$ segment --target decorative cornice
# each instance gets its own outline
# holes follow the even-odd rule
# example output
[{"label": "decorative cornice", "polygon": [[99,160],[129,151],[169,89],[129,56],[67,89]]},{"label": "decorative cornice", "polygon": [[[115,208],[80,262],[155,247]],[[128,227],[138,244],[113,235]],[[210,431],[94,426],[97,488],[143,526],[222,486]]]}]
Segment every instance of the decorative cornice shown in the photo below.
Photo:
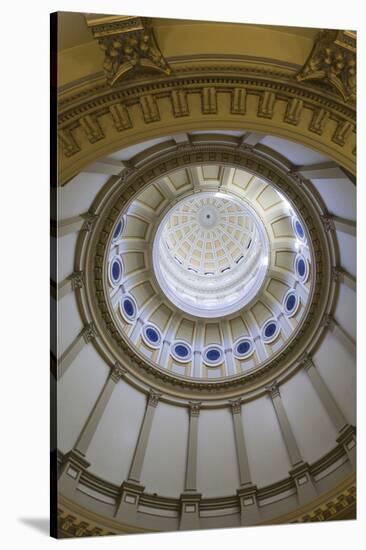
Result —
[{"label": "decorative cornice", "polygon": [[351,31],[339,30],[322,30],[319,34],[309,57],[301,70],[296,77],[299,82],[304,81],[310,81],[318,84],[327,86],[341,96],[344,101],[354,103],[356,99],[356,33]]},{"label": "decorative cornice", "polygon": [[97,19],[88,19],[87,23],[105,55],[103,67],[109,85],[113,86],[119,81],[132,76],[137,72],[144,72],[148,74],[152,72],[158,72],[168,75],[172,72],[157,44],[150,20],[144,17],[132,17],[124,16],[111,18],[108,16]]},{"label": "decorative cornice", "polygon": [[[154,129],[161,127],[161,133],[168,123],[172,133],[188,131],[183,125],[196,128],[197,116],[214,118],[220,128],[223,123],[236,126],[240,121],[240,127],[245,128],[247,120],[251,128],[257,124],[259,130],[268,121],[274,132],[280,125],[290,140],[296,126],[297,137],[300,131],[307,143],[313,139],[341,157],[350,173],[355,170],[355,109],[318,88],[313,89],[269,68],[253,68],[233,66],[219,66],[214,63],[207,67],[191,65],[189,69],[176,70],[176,74],[161,78],[139,81],[123,80],[123,85],[115,86],[112,91],[109,86],[100,82],[89,86],[74,87],[70,93],[64,93],[59,102],[59,114],[60,176],[64,183],[84,164],[90,162],[95,146],[108,155],[108,144],[121,142],[128,138],[134,143],[136,131],[141,135],[141,115],[146,126],[155,121]],[[201,98],[201,112],[197,113],[195,108],[197,95]],[[231,106],[228,113],[227,101]],[[283,110],[284,101],[288,106]]]}]

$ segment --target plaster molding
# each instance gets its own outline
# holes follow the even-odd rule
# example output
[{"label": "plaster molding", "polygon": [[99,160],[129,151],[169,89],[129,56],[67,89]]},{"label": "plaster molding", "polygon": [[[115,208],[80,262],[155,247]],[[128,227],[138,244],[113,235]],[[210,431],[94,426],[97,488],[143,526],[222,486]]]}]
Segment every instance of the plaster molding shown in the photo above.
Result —
[{"label": "plaster molding", "polygon": [[[108,84],[100,82],[89,86],[73,87],[71,91],[60,94],[59,106],[60,181],[64,183],[91,161],[115,151],[127,144],[131,145],[139,141],[141,132],[154,138],[164,134],[169,126],[171,135],[207,126],[213,128],[241,128],[286,137],[321,150],[350,171],[355,172],[355,109],[336,98],[305,86],[265,65],[252,68],[242,67],[238,74],[238,66],[234,67],[212,61],[207,67],[200,66],[200,77],[193,62],[189,67],[177,69],[173,75],[140,81],[129,81],[111,90]],[[201,112],[197,121],[196,104],[197,95],[201,100]]]}]

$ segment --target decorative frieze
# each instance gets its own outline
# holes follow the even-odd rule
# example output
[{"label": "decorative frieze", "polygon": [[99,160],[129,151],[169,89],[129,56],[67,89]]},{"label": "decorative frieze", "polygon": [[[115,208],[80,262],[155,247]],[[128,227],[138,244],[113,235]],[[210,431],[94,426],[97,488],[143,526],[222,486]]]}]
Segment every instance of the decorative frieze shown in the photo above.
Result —
[{"label": "decorative frieze", "polygon": [[83,129],[88,139],[92,144],[104,138],[105,137],[100,125],[96,116],[88,115],[83,116],[79,120],[80,125]]},{"label": "decorative frieze", "polygon": [[319,110],[314,111],[309,127],[309,130],[319,135],[322,135],[330,115],[329,111],[325,110],[324,108],[320,108]]},{"label": "decorative frieze", "polygon": [[246,102],[247,96],[246,89],[244,88],[234,88],[231,94],[231,113],[233,114],[237,114],[244,115],[246,112]]},{"label": "decorative frieze", "polygon": [[202,113],[205,114],[216,114],[217,112],[217,104],[216,89],[213,85],[212,87],[204,87],[202,90]]},{"label": "decorative frieze", "polygon": [[109,109],[114,125],[117,131],[121,131],[126,130],[132,127],[132,123],[127,109],[125,106],[120,103],[117,103],[110,106]]},{"label": "decorative frieze", "polygon": [[187,95],[184,90],[173,90],[171,93],[171,98],[173,110],[174,117],[181,117],[189,115],[189,110],[188,106]]},{"label": "decorative frieze", "polygon": [[276,98],[276,93],[269,90],[264,91],[259,100],[257,116],[261,118],[267,118],[271,119],[273,116]]},{"label": "decorative frieze", "polygon": [[79,152],[80,152],[80,148],[76,142],[72,134],[71,129],[59,129],[58,132],[58,137],[63,150],[66,157],[70,157]]},{"label": "decorative frieze", "polygon": [[293,98],[292,100],[288,102],[287,109],[284,117],[284,121],[290,124],[297,125],[300,121],[301,116],[303,107],[303,102],[302,100],[297,98]]},{"label": "decorative frieze", "polygon": [[354,124],[348,121],[342,121],[344,122],[339,122],[335,131],[332,138],[332,141],[341,146],[344,146],[349,136],[353,130],[354,128]]},{"label": "decorative frieze", "polygon": [[144,119],[146,123],[156,122],[160,120],[160,114],[158,108],[157,103],[153,95],[147,95],[140,98],[140,103]]}]

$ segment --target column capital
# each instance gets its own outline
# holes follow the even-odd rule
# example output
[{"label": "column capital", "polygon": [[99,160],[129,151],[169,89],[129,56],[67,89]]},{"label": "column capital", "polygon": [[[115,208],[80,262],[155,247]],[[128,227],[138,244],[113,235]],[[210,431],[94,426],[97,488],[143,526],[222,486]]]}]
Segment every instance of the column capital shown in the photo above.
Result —
[{"label": "column capital", "polygon": [[299,364],[302,365],[305,370],[307,370],[310,368],[315,366],[311,356],[309,353],[305,352],[300,358],[299,360]]},{"label": "column capital", "polygon": [[84,326],[82,331],[82,335],[84,338],[86,343],[88,343],[95,339],[98,335],[97,330],[94,323],[92,322]]},{"label": "column capital", "polygon": [[126,369],[117,361],[114,365],[111,370],[110,376],[112,380],[116,383],[127,373]]},{"label": "column capital", "polygon": [[328,313],[323,316],[323,318],[321,324],[322,327],[331,329],[334,327],[335,323],[335,321],[332,315]]},{"label": "column capital", "polygon": [[240,398],[233,400],[229,400],[231,407],[232,414],[241,414],[241,407],[242,403],[241,398]]},{"label": "column capital", "polygon": [[89,212],[86,217],[84,223],[81,229],[88,232],[92,230],[98,218],[98,215],[94,213]]},{"label": "column capital", "polygon": [[332,275],[332,280],[337,283],[342,281],[342,273],[341,268],[337,266],[333,266],[332,268],[332,272],[331,277]]},{"label": "column capital", "polygon": [[80,289],[84,287],[85,282],[84,277],[84,272],[82,271],[76,271],[71,274],[70,278],[71,280],[72,290],[75,291],[76,289]]},{"label": "column capital", "polygon": [[323,226],[326,232],[330,232],[330,231],[335,229],[333,218],[330,214],[326,213],[326,214],[321,215],[321,219],[323,224]]},{"label": "column capital", "polygon": [[278,383],[277,381],[273,381],[270,385],[266,386],[266,389],[272,399],[273,399],[277,397],[281,397]]},{"label": "column capital", "polygon": [[189,403],[190,416],[194,417],[198,417],[200,413],[201,403],[202,402],[192,402],[194,401],[190,402]]},{"label": "column capital", "polygon": [[150,390],[149,394],[148,395],[148,403],[147,401],[148,406],[150,406],[156,408],[158,404],[160,398],[162,394],[153,390]]}]

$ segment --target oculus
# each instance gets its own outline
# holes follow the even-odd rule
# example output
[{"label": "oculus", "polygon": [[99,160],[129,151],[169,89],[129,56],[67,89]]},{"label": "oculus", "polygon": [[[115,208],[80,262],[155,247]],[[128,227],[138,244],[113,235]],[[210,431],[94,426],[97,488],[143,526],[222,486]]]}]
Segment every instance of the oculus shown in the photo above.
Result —
[{"label": "oculus", "polygon": [[155,275],[162,290],[169,300],[182,311],[201,318],[221,317],[241,309],[256,296],[261,287],[267,272],[268,266],[269,247],[267,235],[262,222],[252,207],[243,200],[221,192],[200,192],[182,199],[167,212],[158,226],[153,245],[153,263]]}]

